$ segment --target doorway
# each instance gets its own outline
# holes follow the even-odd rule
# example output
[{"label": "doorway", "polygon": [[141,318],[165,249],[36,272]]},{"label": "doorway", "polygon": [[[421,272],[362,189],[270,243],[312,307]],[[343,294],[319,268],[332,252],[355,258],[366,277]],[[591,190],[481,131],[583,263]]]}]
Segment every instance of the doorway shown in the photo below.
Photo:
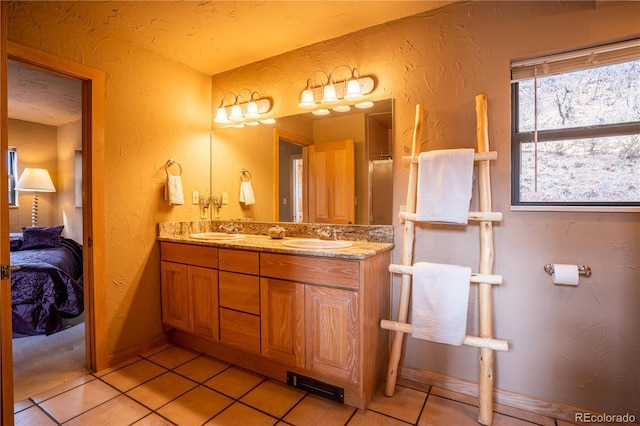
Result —
[{"label": "doorway", "polygon": [[[14,400],[19,401],[87,373],[83,304],[65,302],[78,300],[74,296],[82,291],[82,264],[79,255],[78,243],[82,243],[82,214],[81,201],[76,203],[76,182],[81,185],[82,167],[76,168],[76,153],[82,153],[82,85],[80,81],[50,73],[15,60],[9,60],[7,68],[8,125],[9,147],[13,156],[13,171],[17,178],[27,168],[44,170],[53,177],[54,192],[40,194],[43,199],[38,208],[37,224],[29,215],[33,194],[28,192],[16,191],[10,186],[10,197],[14,202],[9,209],[9,229],[12,240],[19,244],[23,226],[63,226],[64,245],[58,248],[34,251],[11,250],[12,265],[36,255],[42,256],[51,251],[56,253],[55,262],[73,276],[59,280],[44,280],[45,274],[40,275],[37,286],[32,287],[31,273],[17,270],[12,272]],[[60,308],[60,312],[48,307],[49,303],[36,296],[27,296],[21,289],[42,288],[43,290],[57,288],[63,291],[53,306]],[[34,323],[34,315],[41,309],[50,314]],[[41,334],[44,323],[48,334]]]},{"label": "doorway", "polygon": [[[108,366],[106,343],[106,325],[104,320],[106,313],[104,286],[94,284],[104,281],[104,203],[103,199],[104,177],[104,104],[105,74],[98,70],[60,58],[14,43],[8,43],[8,56],[10,60],[17,61],[46,72],[78,81],[82,86],[82,168],[82,214],[83,280],[84,289],[85,351],[86,366],[89,371],[100,371]],[[11,337],[3,330],[2,343],[2,359],[11,359],[12,344]],[[3,388],[5,383],[14,383],[7,372],[3,371]],[[9,396],[3,392],[3,404]]]}]

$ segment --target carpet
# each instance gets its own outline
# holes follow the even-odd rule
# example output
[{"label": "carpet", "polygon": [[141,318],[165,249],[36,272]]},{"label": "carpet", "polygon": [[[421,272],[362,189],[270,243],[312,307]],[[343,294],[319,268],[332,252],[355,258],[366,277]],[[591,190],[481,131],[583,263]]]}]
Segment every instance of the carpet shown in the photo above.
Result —
[{"label": "carpet", "polygon": [[82,315],[76,319],[72,320],[64,330],[48,336],[32,336],[13,339],[14,401],[19,401],[27,398],[89,373],[86,366],[85,329]]}]

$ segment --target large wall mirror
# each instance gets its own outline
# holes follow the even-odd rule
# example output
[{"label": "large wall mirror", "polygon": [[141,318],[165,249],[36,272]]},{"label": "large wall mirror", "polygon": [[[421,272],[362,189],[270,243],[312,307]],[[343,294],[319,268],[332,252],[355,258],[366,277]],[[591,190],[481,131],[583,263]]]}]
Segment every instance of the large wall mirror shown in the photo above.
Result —
[{"label": "large wall mirror", "polygon": [[[240,128],[219,128],[212,131],[212,172],[211,195],[222,198],[223,193],[227,193],[228,202],[220,209],[212,208],[212,219],[290,222],[351,223],[365,225],[392,225],[392,204],[393,100],[376,101],[372,108],[360,109],[352,107],[350,111],[319,116],[308,113],[279,118],[275,124]],[[240,183],[250,179],[256,203],[247,205],[239,201]]]}]

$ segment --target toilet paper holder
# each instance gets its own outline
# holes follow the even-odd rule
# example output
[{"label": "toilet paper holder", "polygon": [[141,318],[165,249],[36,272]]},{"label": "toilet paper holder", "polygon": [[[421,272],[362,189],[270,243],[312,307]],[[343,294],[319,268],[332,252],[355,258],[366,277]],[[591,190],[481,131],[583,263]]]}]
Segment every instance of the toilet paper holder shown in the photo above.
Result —
[{"label": "toilet paper holder", "polygon": [[[579,275],[582,275],[586,277],[590,277],[591,273],[591,268],[587,265],[579,265],[578,267],[578,271]],[[554,269],[553,264],[546,264],[545,266],[544,264],[544,269],[549,275],[553,275],[554,271]]]}]

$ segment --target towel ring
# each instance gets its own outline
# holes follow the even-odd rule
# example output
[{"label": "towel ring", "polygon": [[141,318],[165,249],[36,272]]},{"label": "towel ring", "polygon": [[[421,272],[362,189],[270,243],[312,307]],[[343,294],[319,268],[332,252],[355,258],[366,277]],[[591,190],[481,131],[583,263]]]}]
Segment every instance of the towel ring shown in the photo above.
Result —
[{"label": "towel ring", "polygon": [[249,171],[245,169],[241,169],[240,176],[241,183],[242,182],[244,182],[246,177],[247,174],[248,176],[248,180],[246,181],[251,181],[252,177],[250,172]]},{"label": "towel ring", "polygon": [[180,164],[174,160],[173,159],[169,159],[166,164],[165,166],[165,170],[168,176],[169,174],[170,176],[169,169],[170,167],[174,165],[177,165],[179,169],[179,172],[177,176],[181,176],[182,172],[182,168]]}]

